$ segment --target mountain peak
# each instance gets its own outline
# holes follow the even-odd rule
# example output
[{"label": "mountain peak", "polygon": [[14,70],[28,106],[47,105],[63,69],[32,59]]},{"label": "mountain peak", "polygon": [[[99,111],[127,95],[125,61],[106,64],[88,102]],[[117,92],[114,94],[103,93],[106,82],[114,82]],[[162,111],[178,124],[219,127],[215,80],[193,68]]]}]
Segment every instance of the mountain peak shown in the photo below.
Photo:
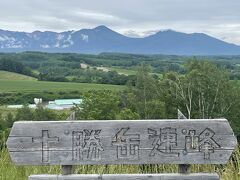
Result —
[{"label": "mountain peak", "polygon": [[165,29],[158,32],[168,32],[166,33],[174,32],[174,33],[178,31],[176,31],[171,29]]},{"label": "mountain peak", "polygon": [[180,55],[240,55],[240,46],[239,46],[222,41],[202,33],[195,33],[189,34],[175,31],[170,29],[159,31],[158,33],[142,38],[131,38],[114,31],[103,25],[90,29],[84,29],[77,31],[67,31],[58,33],[54,32],[46,31],[43,32],[37,31],[30,33],[18,33],[15,31],[8,31],[0,30],[0,52],[19,52],[28,50],[29,51],[56,52],[95,53],[96,54],[103,52],[135,53],[136,54],[157,54]]},{"label": "mountain peak", "polygon": [[105,30],[109,31],[113,31],[106,26],[102,25],[99,26],[95,27],[94,30],[96,30],[101,31],[99,30],[103,31],[101,30],[107,31]]},{"label": "mountain peak", "polygon": [[179,32],[171,29],[167,29],[165,30],[161,30],[155,34],[167,34],[171,35],[180,34],[185,34],[187,33]]}]

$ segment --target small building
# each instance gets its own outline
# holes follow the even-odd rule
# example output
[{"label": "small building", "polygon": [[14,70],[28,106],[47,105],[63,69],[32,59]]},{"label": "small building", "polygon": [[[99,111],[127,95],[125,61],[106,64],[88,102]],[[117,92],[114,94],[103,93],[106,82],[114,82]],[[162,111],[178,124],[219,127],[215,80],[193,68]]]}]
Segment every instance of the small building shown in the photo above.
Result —
[{"label": "small building", "polygon": [[[20,109],[24,107],[24,105],[8,105],[7,108],[14,109]],[[30,108],[33,109],[37,108],[36,104],[30,104],[26,106]]]},{"label": "small building", "polygon": [[87,64],[81,63],[80,66],[81,69],[87,69],[89,66]]},{"label": "small building", "polygon": [[96,69],[100,71],[106,72],[110,72],[111,70],[105,67],[97,67]]},{"label": "small building", "polygon": [[60,110],[69,109],[75,106],[76,105],[80,105],[82,103],[82,99],[58,99],[54,101],[49,101],[48,105],[46,105],[46,108],[56,110]]},{"label": "small building", "polygon": [[[42,107],[54,110],[60,110],[69,109],[75,106],[76,105],[80,105],[82,103],[82,99],[58,99],[53,101],[45,102],[47,103],[42,103],[42,99],[34,99],[35,104],[31,104],[27,105],[28,107],[33,109],[37,108],[37,107],[40,103]],[[8,105],[7,108],[15,109],[19,109],[24,107],[24,105]]]},{"label": "small building", "polygon": [[37,105],[42,104],[43,100],[42,102],[42,98],[34,98],[34,103]]}]

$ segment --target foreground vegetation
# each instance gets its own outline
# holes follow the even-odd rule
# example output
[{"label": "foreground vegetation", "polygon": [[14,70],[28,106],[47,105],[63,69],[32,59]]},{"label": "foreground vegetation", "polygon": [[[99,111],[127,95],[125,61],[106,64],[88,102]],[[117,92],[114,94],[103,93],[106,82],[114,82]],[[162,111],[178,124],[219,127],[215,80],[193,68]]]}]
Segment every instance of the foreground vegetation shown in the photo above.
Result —
[{"label": "foreground vegetation", "polygon": [[[81,166],[75,166],[75,173],[82,174],[128,174],[126,173],[134,174],[138,173],[142,174],[151,173],[177,173],[178,169],[177,165],[106,165],[108,166],[100,165],[85,165]],[[14,166],[10,159],[8,153],[5,149],[0,152],[0,180],[26,180],[29,175],[34,174],[60,174],[61,170],[60,166]],[[191,172],[203,172],[207,173],[212,172],[217,172],[220,176],[222,180],[240,180],[240,150],[236,150],[234,155],[227,165],[222,166],[220,165],[191,165]]]},{"label": "foreground vegetation", "polygon": [[[197,61],[196,59],[183,63],[174,64],[167,62],[172,71],[159,70],[161,62],[166,69],[166,67],[163,62],[156,59],[157,57],[131,56],[132,60],[124,55],[125,60],[120,62],[115,59],[109,60],[107,55],[102,54],[100,60],[93,56],[84,56],[84,62],[93,65],[102,65],[106,68],[108,63],[111,65],[120,63],[125,66],[130,63],[132,67],[137,65],[136,61],[143,58],[147,65],[143,63],[138,66],[137,74],[128,79],[126,86],[119,86],[75,83],[34,81],[0,80],[0,104],[8,104],[11,102],[16,102],[20,103],[32,101],[33,97],[43,97],[45,101],[59,97],[64,98],[75,97],[82,98],[83,102],[80,106],[76,106],[74,110],[79,120],[130,119],[154,119],[177,118],[177,109],[179,109],[185,114],[187,118],[221,118],[223,117],[228,119],[239,142],[240,140],[240,114],[239,110],[240,104],[240,85],[238,80],[238,68],[229,64],[219,65],[219,63],[214,64],[208,61]],[[8,154],[5,149],[5,144],[8,134],[13,122],[21,120],[29,120],[40,121],[57,119],[62,120],[66,119],[68,113],[59,113],[41,108],[33,110],[26,107],[15,111],[6,112],[4,108],[0,109],[0,145],[2,150],[0,154],[1,158],[0,163],[0,178],[5,179],[25,179],[29,174],[44,173],[60,173],[60,166],[42,167],[16,167],[10,162]],[[78,166],[75,173],[150,173],[177,172],[177,166],[172,165],[166,166],[155,165],[143,166]],[[240,179],[240,152],[238,149],[226,166],[196,165],[192,167],[192,172],[218,172],[224,180],[234,180]],[[69,61],[79,63],[79,55],[67,57],[60,55],[41,54],[40,59],[46,56],[51,58],[50,63],[56,63],[58,58],[62,62],[65,57]],[[21,61],[30,67],[25,67],[23,72],[29,73],[28,68],[35,65],[23,60]],[[45,66],[43,62],[34,70],[38,71],[40,67]],[[109,76],[111,81],[120,82],[112,77],[118,76]],[[162,73],[162,76],[155,75],[158,71]],[[62,64],[57,61],[58,67]],[[48,59],[47,61],[48,66],[50,66]],[[156,62],[157,66],[152,66]]]}]

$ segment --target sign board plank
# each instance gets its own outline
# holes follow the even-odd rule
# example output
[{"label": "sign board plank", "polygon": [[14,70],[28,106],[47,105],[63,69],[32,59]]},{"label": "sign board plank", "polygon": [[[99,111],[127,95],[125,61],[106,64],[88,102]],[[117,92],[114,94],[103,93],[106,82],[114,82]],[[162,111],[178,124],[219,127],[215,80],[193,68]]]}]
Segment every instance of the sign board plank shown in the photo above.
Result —
[{"label": "sign board plank", "polygon": [[226,119],[196,119],[188,120],[137,120],[73,121],[27,122],[15,122],[7,142],[7,145],[13,162],[20,165],[70,165],[93,164],[226,164],[237,143],[237,141],[229,124]]},{"label": "sign board plank", "polygon": [[125,174],[105,175],[68,175],[64,176],[60,175],[33,175],[29,177],[29,180],[80,180],[78,179],[85,180],[218,180],[220,179],[218,175],[217,174],[197,173],[195,174],[190,174],[186,175],[180,174]]}]

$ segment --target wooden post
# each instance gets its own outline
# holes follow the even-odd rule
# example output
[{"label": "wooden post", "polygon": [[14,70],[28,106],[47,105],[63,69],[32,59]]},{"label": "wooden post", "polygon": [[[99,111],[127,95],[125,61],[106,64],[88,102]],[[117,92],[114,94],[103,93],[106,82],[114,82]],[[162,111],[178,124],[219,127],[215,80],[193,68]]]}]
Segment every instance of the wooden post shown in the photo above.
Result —
[{"label": "wooden post", "polygon": [[190,165],[188,164],[181,164],[183,165],[179,165],[178,170],[179,173],[185,174],[190,173]]},{"label": "wooden post", "polygon": [[[74,166],[72,165],[62,165],[61,167],[62,175],[69,175],[74,173]],[[69,121],[73,121],[76,120],[75,112],[72,112],[68,118],[65,120]]]},{"label": "wooden post", "polygon": [[[190,173],[190,165],[188,164],[182,164],[178,166],[178,172],[184,174]],[[178,117],[179,121],[181,119],[187,119],[182,112],[178,109]]]}]

